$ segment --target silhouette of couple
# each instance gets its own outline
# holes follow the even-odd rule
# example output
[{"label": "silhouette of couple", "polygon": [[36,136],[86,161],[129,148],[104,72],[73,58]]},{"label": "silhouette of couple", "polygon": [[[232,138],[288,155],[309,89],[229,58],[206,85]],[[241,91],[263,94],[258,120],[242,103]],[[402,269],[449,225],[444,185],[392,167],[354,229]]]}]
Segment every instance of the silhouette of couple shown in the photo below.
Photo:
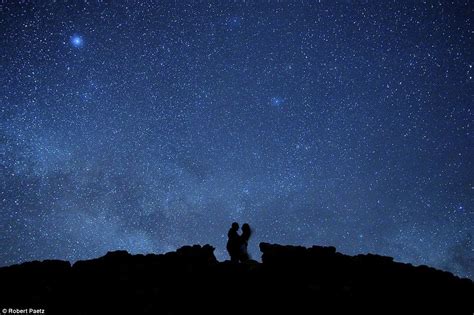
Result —
[{"label": "silhouette of couple", "polygon": [[247,248],[249,239],[251,235],[251,230],[249,224],[245,223],[242,226],[242,232],[239,236],[238,229],[239,231],[239,225],[237,222],[233,222],[228,232],[227,250],[230,256],[232,262],[244,262],[250,259]]}]

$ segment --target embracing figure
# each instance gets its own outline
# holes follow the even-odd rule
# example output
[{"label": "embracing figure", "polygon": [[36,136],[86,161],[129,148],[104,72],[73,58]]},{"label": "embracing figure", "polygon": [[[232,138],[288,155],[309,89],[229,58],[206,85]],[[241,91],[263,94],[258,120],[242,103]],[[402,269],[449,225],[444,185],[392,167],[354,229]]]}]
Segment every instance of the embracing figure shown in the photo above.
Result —
[{"label": "embracing figure", "polygon": [[239,225],[237,222],[233,222],[228,232],[228,239],[226,248],[230,256],[232,262],[243,262],[247,261],[251,258],[248,253],[248,242],[252,233],[250,226],[247,222],[242,225],[242,232],[243,233],[239,234]]}]

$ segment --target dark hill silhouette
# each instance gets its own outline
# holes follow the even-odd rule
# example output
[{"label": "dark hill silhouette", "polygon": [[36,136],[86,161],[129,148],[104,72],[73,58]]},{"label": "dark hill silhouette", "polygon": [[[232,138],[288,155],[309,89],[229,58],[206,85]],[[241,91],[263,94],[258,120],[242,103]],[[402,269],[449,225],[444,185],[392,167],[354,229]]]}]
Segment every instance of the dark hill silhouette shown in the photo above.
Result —
[{"label": "dark hill silhouette", "polygon": [[218,262],[213,254],[214,248],[209,245],[184,246],[176,251],[160,255],[131,255],[125,251],[110,252],[100,258],[76,262],[73,266],[67,261],[52,260],[29,262],[0,269],[0,308],[45,308],[47,314],[282,314],[320,314],[361,311],[365,313],[410,313],[421,308],[425,313],[442,311],[451,314],[474,314],[474,283],[468,279],[461,279],[449,273],[424,266],[415,267],[411,265],[394,262],[393,258],[370,254],[349,256],[338,253],[334,247],[312,247],[284,246],[261,243],[262,263],[251,261],[244,263]]}]

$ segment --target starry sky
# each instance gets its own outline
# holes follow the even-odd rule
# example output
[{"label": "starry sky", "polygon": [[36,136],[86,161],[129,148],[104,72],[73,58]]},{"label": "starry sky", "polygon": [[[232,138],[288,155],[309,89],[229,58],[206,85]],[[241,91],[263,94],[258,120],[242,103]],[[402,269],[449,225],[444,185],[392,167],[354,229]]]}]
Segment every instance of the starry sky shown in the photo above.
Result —
[{"label": "starry sky", "polygon": [[467,1],[56,1],[6,1],[0,2],[0,266],[38,259],[88,259],[122,248],[133,253],[166,252],[187,244],[213,244],[219,260],[227,259],[225,248],[227,230],[233,221],[250,223],[254,232],[249,246],[254,258],[259,259],[258,243],[262,241],[285,244],[336,246],[344,254],[374,253],[392,256],[399,261],[432,266],[474,279],[474,251],[472,241],[474,221],[474,190],[472,117],[474,48],[473,5]]}]

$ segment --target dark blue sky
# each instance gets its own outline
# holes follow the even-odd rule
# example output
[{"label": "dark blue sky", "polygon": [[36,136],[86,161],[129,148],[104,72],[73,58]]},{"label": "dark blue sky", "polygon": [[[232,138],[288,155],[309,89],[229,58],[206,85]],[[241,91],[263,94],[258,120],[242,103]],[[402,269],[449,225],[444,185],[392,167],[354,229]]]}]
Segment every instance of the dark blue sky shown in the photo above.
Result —
[{"label": "dark blue sky", "polygon": [[0,4],[0,141],[1,165],[0,266],[29,260],[52,258],[73,260],[97,257],[109,250],[124,249],[134,253],[165,252],[186,244],[212,243],[220,260],[226,258],[225,247],[227,229],[232,221],[248,222],[255,229],[251,244],[253,256],[259,258],[257,245],[260,241],[308,245],[333,245],[348,255],[371,252],[395,257],[398,261],[430,265],[474,278],[474,258],[472,240],[474,221],[474,190],[472,117],[474,48],[473,6],[467,1],[444,2],[400,1],[153,1],[92,1],[87,2],[5,1]]}]

